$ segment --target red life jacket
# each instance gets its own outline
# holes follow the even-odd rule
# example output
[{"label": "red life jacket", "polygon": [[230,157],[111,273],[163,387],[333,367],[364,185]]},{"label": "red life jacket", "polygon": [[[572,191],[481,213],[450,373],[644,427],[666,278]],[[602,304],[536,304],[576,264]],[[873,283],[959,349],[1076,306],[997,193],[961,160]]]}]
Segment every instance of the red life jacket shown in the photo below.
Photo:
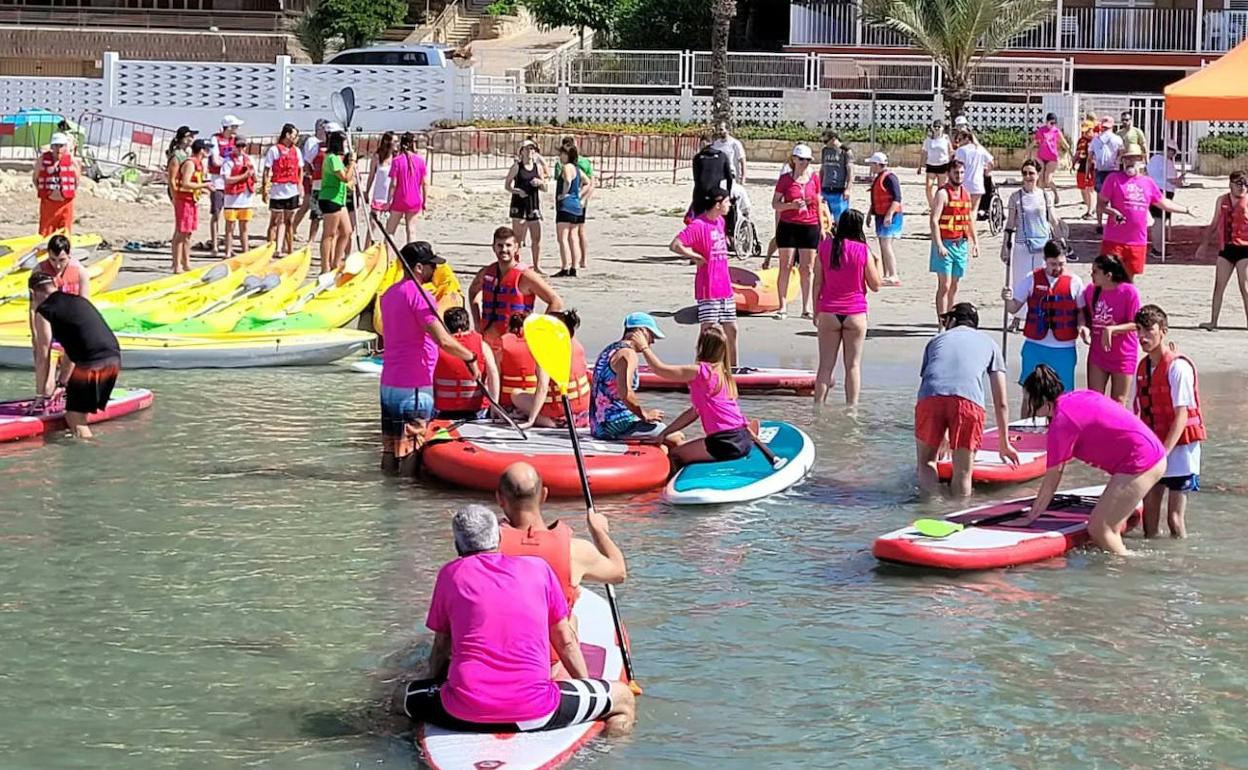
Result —
[{"label": "red life jacket", "polygon": [[[871,185],[871,207],[872,213],[880,217],[885,216],[895,199],[888,191],[884,183],[888,176],[894,176],[893,172],[885,170],[876,176]],[[901,212],[899,201],[899,207],[898,211]]]},{"label": "red life jacket", "polygon": [[277,157],[271,168],[271,181],[275,184],[299,184],[302,176],[302,157],[297,147],[292,146],[288,147],[277,144]]},{"label": "red life jacket", "polygon": [[319,145],[317,154],[310,164],[311,168],[311,180],[314,182],[320,181],[322,178],[323,165],[326,154],[326,145],[323,141]]},{"label": "red life jacket", "polygon": [[522,294],[518,286],[525,267],[521,265],[515,265],[500,279],[500,270],[496,263],[493,270],[487,270],[482,280],[481,297],[481,319],[482,327],[478,330],[485,334],[493,330],[495,337],[507,333],[508,322],[512,314],[518,312],[532,313],[536,298],[534,294]]},{"label": "red life jacket", "polygon": [[38,269],[45,274],[53,277],[58,290],[66,294],[80,296],[85,273],[82,265],[75,259],[71,259],[64,269],[58,272],[49,260],[44,260],[38,263]]},{"label": "red life jacket", "polygon": [[[590,400],[591,386],[583,347],[578,340],[572,339],[572,358],[568,397],[574,421],[580,423],[583,415],[587,422]],[[561,420],[566,417],[557,385],[552,382],[549,387],[546,400],[541,409],[541,414],[552,419]]]},{"label": "red life jacket", "polygon": [[1023,334],[1029,339],[1040,340],[1045,338],[1049,330],[1058,341],[1070,341],[1076,339],[1078,332],[1078,309],[1072,288],[1072,275],[1064,273],[1051,288],[1045,270],[1041,268],[1033,272],[1033,290],[1027,301],[1028,311]]},{"label": "red life jacket", "polygon": [[1150,427],[1159,438],[1166,439],[1175,419],[1175,414],[1168,376],[1170,366],[1176,358],[1182,358],[1193,368],[1193,387],[1196,404],[1187,408],[1187,421],[1178,443],[1182,445],[1205,440],[1206,433],[1201,412],[1198,382],[1195,376],[1196,370],[1192,361],[1187,357],[1168,350],[1163,354],[1160,364],[1153,370],[1150,356],[1145,356],[1139,363],[1136,375],[1136,387],[1135,410],[1143,422]]},{"label": "red life jacket", "polygon": [[[190,190],[185,190],[181,189],[181,181],[182,171],[179,167],[177,174],[177,181],[175,187],[175,195],[184,200],[189,199],[198,201],[202,193],[202,189]],[[193,166],[195,170],[192,175],[192,181],[201,183],[205,180],[204,164],[203,160],[198,156],[193,156],[187,159]]]},{"label": "red life jacket", "polygon": [[68,201],[75,197],[77,186],[77,173],[72,155],[66,151],[55,157],[51,151],[46,151],[40,156],[37,180],[37,195],[42,200],[52,199],[53,194],[59,193],[62,199]]},{"label": "red life jacket", "polygon": [[[251,176],[239,182],[231,183],[227,180],[224,189],[224,193],[230,195],[237,195],[254,192],[256,185],[254,172]],[[234,160],[231,170],[231,176],[236,175],[250,168],[254,168],[249,155],[245,153],[238,153]]]},{"label": "red life jacket", "polygon": [[517,529],[504,522],[500,527],[500,552],[509,556],[537,556],[546,561],[556,575],[570,608],[574,605],[579,596],[579,588],[572,584],[571,551],[572,530],[560,520],[552,526],[539,528]]},{"label": "red life jacket", "polygon": [[[213,138],[216,143],[217,152],[220,156],[223,164],[224,161],[234,157],[237,152],[233,137],[227,137],[221,133],[216,133]],[[208,164],[208,172],[213,175],[219,175],[222,169],[222,165],[217,164],[214,159],[214,154],[210,152]]]},{"label": "red life jacket", "polygon": [[533,391],[537,388],[536,364],[526,342],[522,336],[508,333],[502,336],[500,343],[501,358],[499,363],[500,377],[500,404],[505,407],[514,407],[512,396],[517,391]]},{"label": "red life jacket", "polygon": [[1222,198],[1220,205],[1220,209],[1223,226],[1222,238],[1224,245],[1248,246],[1248,194],[1243,194],[1237,200],[1229,195]]},{"label": "red life jacket", "polygon": [[[484,407],[484,393],[478,386],[475,373],[469,369],[468,364],[458,357],[440,349],[434,372],[434,404],[437,412],[478,412]],[[471,331],[453,335],[456,339],[477,357],[477,374],[482,370],[481,362],[483,339],[480,334]]]},{"label": "red life jacket", "polygon": [[942,240],[953,241],[966,240],[971,227],[970,207],[970,195],[962,185],[954,186],[946,183],[941,189],[945,191],[948,198],[938,222],[939,235]]}]

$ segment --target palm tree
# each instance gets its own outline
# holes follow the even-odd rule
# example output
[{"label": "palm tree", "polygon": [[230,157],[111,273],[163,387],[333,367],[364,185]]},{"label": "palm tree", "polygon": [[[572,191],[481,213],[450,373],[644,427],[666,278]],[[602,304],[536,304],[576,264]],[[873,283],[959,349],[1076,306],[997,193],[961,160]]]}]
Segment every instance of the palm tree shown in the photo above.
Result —
[{"label": "palm tree", "polygon": [[1051,19],[1055,10],[1052,0],[861,0],[864,22],[891,29],[908,38],[915,47],[927,53],[943,71],[942,92],[951,115],[959,115],[971,97],[975,73],[982,58],[997,53],[1012,39]]},{"label": "palm tree", "polygon": [[712,118],[715,125],[723,124],[732,125],[732,107],[730,97],[727,59],[732,20],[737,13],[736,0],[712,0],[712,17],[713,21],[711,45],[712,69]]}]

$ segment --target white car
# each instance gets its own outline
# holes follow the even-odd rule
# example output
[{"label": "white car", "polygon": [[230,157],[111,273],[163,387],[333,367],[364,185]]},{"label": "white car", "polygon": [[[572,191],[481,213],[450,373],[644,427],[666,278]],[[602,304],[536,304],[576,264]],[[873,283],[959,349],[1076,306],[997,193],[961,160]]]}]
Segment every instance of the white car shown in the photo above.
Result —
[{"label": "white car", "polygon": [[447,61],[443,47],[423,44],[383,44],[363,48],[341,51],[328,58],[324,64],[382,66],[415,66],[446,67]]}]

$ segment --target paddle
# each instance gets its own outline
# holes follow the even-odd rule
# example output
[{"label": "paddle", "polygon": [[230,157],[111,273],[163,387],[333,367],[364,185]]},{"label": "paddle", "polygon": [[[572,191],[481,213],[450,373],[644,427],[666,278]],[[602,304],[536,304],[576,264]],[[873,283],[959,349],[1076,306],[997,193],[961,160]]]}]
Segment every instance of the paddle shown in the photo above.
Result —
[{"label": "paddle", "polygon": [[[489,392],[482,381],[480,375],[474,371],[473,375],[476,383],[493,410],[505,420],[509,426],[518,432],[523,439],[527,440],[527,434],[501,406]],[[420,281],[411,271],[401,257],[397,257],[399,249],[391,236],[382,225],[376,212],[370,212],[370,217],[375,220],[389,247],[396,255],[399,264],[405,275],[420,285]],[[448,333],[450,332],[428,293],[422,290],[420,294],[424,299],[430,311]]]},{"label": "paddle", "polygon": [[187,318],[198,318],[217,311],[244,299],[273,290],[281,283],[281,276],[276,273],[271,273],[262,278],[248,275],[240,288],[235,290],[229,297],[219,299]]},{"label": "paddle", "polygon": [[[1023,506],[1017,509],[972,520],[962,523],[944,519],[918,519],[911,526],[923,536],[934,538],[944,538],[973,526],[987,526],[1020,516],[1029,510],[1029,506]],[[1097,498],[1070,494],[1059,494],[1054,496],[1049,508],[1094,508],[1097,502]]]},{"label": "paddle", "polygon": [[[594,509],[585,463],[567,393],[571,377],[571,335],[566,325],[558,318],[548,315],[531,315],[524,321],[524,338],[536,364],[542,368],[559,388],[566,421],[573,449],[587,513]],[[621,650],[622,658],[630,689],[639,696],[642,690],[635,678],[632,662],[613,586],[607,583],[606,593]]]},{"label": "paddle", "polygon": [[[747,426],[752,441],[772,466],[774,470],[778,470],[784,467],[788,463],[788,458],[781,458],[775,455],[768,445],[758,436],[757,432],[753,429],[753,425]],[[761,422],[759,428],[761,431]]]},{"label": "paddle", "polygon": [[357,251],[348,256],[339,270],[322,273],[316,280],[312,288],[304,293],[297,301],[285,308],[272,318],[285,317],[297,312],[318,296],[336,285],[340,276],[345,275],[357,275],[365,269],[365,263],[363,254]]},{"label": "paddle", "polygon": [[[1006,300],[1003,308],[1002,351],[1003,358],[1008,357],[1008,342],[1010,319],[1010,315],[1008,304],[1008,300]],[[1007,256],[1005,264],[1005,284],[1007,287],[1011,285],[1012,269],[1012,249],[1011,236],[1007,234],[1006,239]]]},{"label": "paddle", "polygon": [[[352,87],[344,87],[341,91],[331,94],[331,106],[334,116],[343,127],[350,146],[351,132],[351,123],[356,107],[354,91]],[[355,197],[359,189],[358,153],[356,153],[355,178],[355,185],[350,194]],[[357,229],[354,234],[357,250],[361,248],[360,234]],[[371,239],[371,224],[366,224],[369,228]],[[366,218],[366,223],[372,222],[370,218]]]}]

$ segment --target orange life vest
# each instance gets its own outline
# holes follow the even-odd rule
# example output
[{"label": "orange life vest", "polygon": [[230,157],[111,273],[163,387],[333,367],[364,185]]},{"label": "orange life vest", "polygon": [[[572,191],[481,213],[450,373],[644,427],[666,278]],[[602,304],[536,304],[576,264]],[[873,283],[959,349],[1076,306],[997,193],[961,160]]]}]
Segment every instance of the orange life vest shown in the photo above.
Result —
[{"label": "orange life vest", "polygon": [[[227,179],[224,189],[224,193],[230,195],[237,195],[254,192],[256,185],[254,173],[240,182],[230,183]],[[231,177],[249,169],[254,168],[249,156],[245,153],[241,152],[235,156],[233,165],[231,169]]]},{"label": "orange life vest", "polygon": [[1023,334],[1029,339],[1042,341],[1050,330],[1058,341],[1070,341],[1076,339],[1078,332],[1078,306],[1072,290],[1072,276],[1064,273],[1051,287],[1044,269],[1040,268],[1033,273],[1033,289],[1027,300],[1028,311]]},{"label": "orange life vest", "polygon": [[[181,199],[189,199],[198,201],[202,191],[201,189],[189,190],[182,190],[181,185],[182,171],[179,167],[175,193]],[[192,182],[201,183],[205,180],[204,161],[198,156],[193,156],[187,159],[193,165],[194,169],[192,176]]]},{"label": "orange life vest", "polygon": [[[476,373],[470,370],[468,364],[459,357],[440,349],[434,372],[434,402],[436,411],[440,413],[478,412],[484,407],[484,393],[477,384]],[[469,331],[453,335],[455,339],[471,351],[477,358],[477,372],[483,371],[481,363],[483,340],[480,334]]]},{"label": "orange life vest", "polygon": [[499,363],[500,377],[500,404],[505,407],[513,407],[513,394],[519,391],[533,391],[537,388],[536,364],[526,342],[522,336],[508,333],[502,336],[500,343],[501,358]]},{"label": "orange life vest", "polygon": [[325,142],[320,142],[317,154],[310,164],[311,168],[311,180],[314,182],[322,180],[323,165],[327,150]]},{"label": "orange life vest", "polygon": [[536,299],[535,295],[521,293],[519,282],[526,268],[521,265],[514,265],[505,275],[501,275],[497,263],[492,270],[488,269],[482,279],[481,296],[481,327],[479,331],[484,334],[491,331],[498,337],[507,333],[508,322],[512,314],[518,312],[532,312]]},{"label": "orange life vest", "polygon": [[40,199],[52,199],[53,195],[59,193],[61,199],[68,201],[75,197],[77,186],[77,173],[72,155],[66,152],[56,156],[49,150],[40,155],[37,179],[37,194]]},{"label": "orange life vest", "polygon": [[[220,156],[223,162],[235,156],[237,150],[235,146],[233,137],[227,137],[222,133],[216,133],[213,138],[216,144],[217,152]],[[213,153],[209,153],[208,172],[213,175],[217,175],[221,173],[222,165],[216,164]]]},{"label": "orange life vest", "polygon": [[293,146],[287,147],[278,143],[277,148],[277,157],[271,168],[271,181],[275,184],[299,184],[302,176],[302,157],[297,147]]},{"label": "orange life vest", "polygon": [[[578,340],[572,339],[572,358],[568,397],[574,420],[579,424],[583,415],[587,421],[590,401],[591,386],[583,347]],[[561,420],[566,417],[557,385],[552,382],[548,389],[547,398],[541,410],[541,414],[552,419]]]},{"label": "orange life vest", "polygon": [[[888,190],[884,183],[888,176],[894,176],[893,172],[885,170],[876,176],[871,185],[871,205],[872,213],[880,217],[884,217],[895,200]],[[899,207],[898,211],[901,212],[899,201]]]},{"label": "orange life vest", "polygon": [[41,261],[38,265],[38,269],[45,274],[52,276],[59,291],[80,297],[84,278],[84,270],[81,264],[75,259],[71,259],[64,269],[58,272],[49,260]]},{"label": "orange life vest", "polygon": [[1168,376],[1170,366],[1176,358],[1182,358],[1193,368],[1193,387],[1196,404],[1188,407],[1186,424],[1177,444],[1182,445],[1205,440],[1206,434],[1200,407],[1200,398],[1195,366],[1190,358],[1167,350],[1156,368],[1152,368],[1151,357],[1145,356],[1139,363],[1136,375],[1136,387],[1135,410],[1143,422],[1151,428],[1157,436],[1164,440],[1168,435],[1175,418],[1175,414]]},{"label": "orange life vest", "polygon": [[958,241],[967,239],[971,226],[971,219],[970,214],[971,202],[970,195],[962,185],[955,186],[947,184],[940,188],[946,192],[948,199],[943,208],[938,224],[940,239],[947,241]]},{"label": "orange life vest", "polygon": [[1223,227],[1222,237],[1224,245],[1248,246],[1248,194],[1243,194],[1237,199],[1227,195],[1221,199],[1220,208]]},{"label": "orange life vest", "polygon": [[556,575],[570,609],[579,597],[580,589],[572,584],[571,547],[572,529],[561,521],[557,521],[554,525],[540,528],[517,529],[504,522],[500,527],[500,552],[509,556],[536,556],[546,561]]}]

